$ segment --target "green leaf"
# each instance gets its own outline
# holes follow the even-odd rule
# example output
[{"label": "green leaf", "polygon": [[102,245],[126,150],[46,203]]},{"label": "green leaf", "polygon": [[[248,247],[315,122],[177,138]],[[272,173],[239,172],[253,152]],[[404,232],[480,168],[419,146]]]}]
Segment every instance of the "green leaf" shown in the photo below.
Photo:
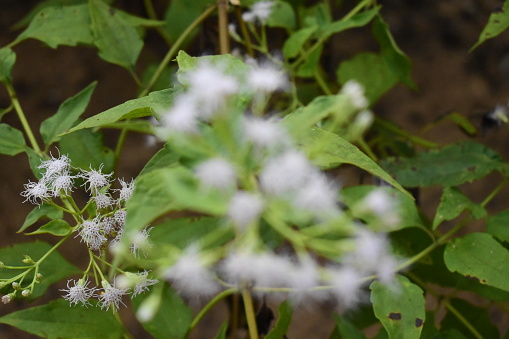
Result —
[{"label": "green leaf", "polygon": [[370,286],[371,292],[371,299],[376,317],[380,320],[382,324],[388,333],[391,339],[404,339],[419,338],[425,321],[425,302],[422,290],[416,285],[411,282],[405,276],[397,275],[398,288],[396,290],[391,286],[387,286],[375,280]]},{"label": "green leaf", "polygon": [[228,321],[225,321],[221,326],[219,331],[217,335],[216,334],[215,339],[226,339],[226,336],[228,328]]},{"label": "green leaf", "polygon": [[15,63],[16,59],[16,54],[9,48],[5,47],[0,50],[0,82],[7,84],[12,84],[12,69]]},{"label": "green leaf", "polygon": [[103,60],[123,67],[129,70],[133,70],[143,45],[143,41],[140,37],[136,28],[130,20],[126,20],[125,16],[119,14],[117,10],[112,8],[100,0],[89,0],[89,7],[92,24],[91,26],[94,38],[94,43],[99,50],[99,55]]},{"label": "green leaf", "polygon": [[173,167],[178,165],[179,155],[174,153],[169,145],[170,144],[165,144],[163,148],[158,151],[147,163],[139,174],[139,176],[146,174],[154,170],[162,168]]},{"label": "green leaf", "polygon": [[477,133],[477,128],[471,123],[467,117],[457,112],[451,112],[447,114],[438,119],[437,123],[448,120],[451,121],[457,125],[466,133],[471,136],[475,136],[478,132]]},{"label": "green leaf", "polygon": [[65,101],[59,108],[56,114],[42,122],[40,127],[40,131],[46,146],[48,146],[54,142],[58,141],[60,139],[58,135],[65,132],[73,126],[80,116],[85,110],[88,105],[91,96],[98,82],[93,82],[79,93]]},{"label": "green leaf", "polygon": [[93,132],[90,130],[80,130],[73,133],[62,136],[59,143],[59,147],[61,154],[67,154],[71,161],[73,166],[87,170],[91,168],[98,170],[102,164],[103,166],[102,172],[104,173],[112,172],[115,159],[115,153],[110,149],[104,146],[102,141],[103,135],[99,132]]},{"label": "green leaf", "polygon": [[381,162],[381,166],[390,173],[402,185],[406,187],[425,187],[434,185],[451,186],[455,186],[481,178],[495,170],[501,171],[505,168],[502,158],[494,151],[481,144],[470,141],[464,141],[459,143],[448,145],[442,148],[420,153],[414,157],[406,158],[401,157],[397,158],[389,158],[385,159]]},{"label": "green leaf", "polygon": [[[214,232],[219,236],[220,232],[216,231],[222,227],[221,220],[217,218],[203,217],[196,220],[196,218],[189,218],[173,219],[165,221],[157,225],[151,232],[151,238],[156,247],[159,245],[170,244],[183,250],[193,244],[199,243],[200,240],[208,234]],[[233,230],[228,230],[222,233],[221,237],[215,236],[215,242],[207,244],[207,247],[218,246],[224,243],[234,237],[234,233]]]},{"label": "green leaf", "polygon": [[447,267],[450,271],[459,273],[467,277],[478,280],[481,283],[496,287],[505,291],[509,291],[509,280],[506,278],[509,271],[509,251],[493,238],[490,234],[484,233],[473,233],[461,238],[455,239],[448,243],[444,255],[444,260]]},{"label": "green leaf", "polygon": [[509,209],[495,215],[489,216],[487,220],[487,232],[491,234],[499,240],[504,242],[509,243]]},{"label": "green leaf", "polygon": [[53,220],[46,224],[42,226],[37,230],[33,232],[26,234],[28,235],[45,234],[43,233],[51,234],[57,236],[65,236],[69,234],[72,230],[72,228],[66,221],[59,219],[55,219],[57,220]]},{"label": "green leaf", "polygon": [[354,15],[346,20],[342,19],[334,22],[322,28],[318,32],[318,37],[324,39],[328,38],[332,35],[352,28],[361,27],[366,25],[379,13],[380,5],[371,9]]},{"label": "green leaf", "polygon": [[284,338],[288,331],[293,314],[293,310],[289,302],[285,301],[285,302],[281,303],[278,309],[278,315],[279,313],[278,319],[275,326],[265,337],[265,339],[277,339]]},{"label": "green leaf", "polygon": [[297,56],[304,48],[306,42],[313,34],[318,28],[315,24],[314,26],[303,28],[291,34],[285,42],[283,46],[283,53],[286,59],[293,58]]},{"label": "green leaf", "polygon": [[31,148],[27,146],[26,145],[25,149],[31,169],[34,175],[37,179],[42,179],[44,170],[37,167],[40,166],[42,161],[47,160]]},{"label": "green leaf", "polygon": [[365,154],[352,144],[333,133],[327,132],[317,127],[310,130],[306,136],[301,138],[300,142],[304,151],[310,158],[313,163],[322,168],[328,169],[336,167],[342,164],[351,164],[364,170],[382,179],[411,198],[413,198],[402,186]]},{"label": "green leaf", "polygon": [[59,45],[75,46],[80,43],[85,44],[93,44],[93,39],[90,27],[90,17],[87,4],[68,6],[54,6],[43,8],[32,20],[26,30],[21,33],[15,41],[16,43],[29,38],[40,40],[50,47],[55,48]]},{"label": "green leaf", "polygon": [[470,52],[472,51],[485,41],[489,39],[493,38],[499,35],[506,30],[509,26],[509,0],[505,0],[501,8],[496,8],[492,13],[489,18],[488,22],[482,31],[476,43],[470,50]]},{"label": "green leaf", "polygon": [[[155,315],[151,320],[142,323],[144,329],[157,339],[165,339],[169,338],[176,339],[181,339],[185,338],[189,327],[193,319],[193,311],[186,305],[182,299],[169,285],[165,284],[162,292],[159,309]],[[153,296],[149,295],[148,297],[144,298],[139,297],[132,300],[135,311],[137,311],[144,301]]]},{"label": "green leaf", "polygon": [[13,156],[22,152],[25,151],[26,145],[24,137],[22,132],[14,128],[7,124],[0,123],[0,154],[10,155]]},{"label": "green leaf", "polygon": [[317,69],[320,60],[322,49],[323,51],[323,44],[308,55],[302,64],[300,64],[295,73],[296,76],[303,77],[313,77]]},{"label": "green leaf", "polygon": [[388,24],[383,20],[382,16],[378,15],[377,16],[373,23],[373,34],[380,46],[380,53],[386,64],[390,69],[399,79],[401,81],[412,89],[417,89],[416,85],[410,77],[411,71],[411,64],[409,59],[404,52],[400,50],[390,32]]},{"label": "green leaf", "polygon": [[109,129],[118,129],[145,134],[149,134],[150,135],[154,134],[154,124],[147,120],[127,120],[125,121],[121,121],[109,124],[102,125],[102,128]]},{"label": "green leaf", "polygon": [[130,100],[124,103],[109,109],[103,112],[89,118],[69,130],[69,133],[82,129],[99,127],[114,123],[121,120],[150,116],[154,114],[154,111],[161,111],[165,110],[170,106],[179,90],[176,88],[167,89],[160,91],[152,92],[147,96],[137,99]]},{"label": "green leaf", "polygon": [[[477,332],[477,334],[484,338],[500,338],[500,334],[496,326],[492,323],[492,319],[486,307],[477,307],[464,300],[458,299],[451,299],[449,303],[450,307],[454,308],[456,312],[460,314],[464,321],[468,322]],[[446,315],[440,323],[441,331],[452,330],[457,330],[467,338],[480,337],[478,336],[473,336],[472,332],[465,325],[457,316],[459,315],[452,313],[449,308]],[[445,337],[448,338],[458,338],[459,336],[457,335]]]},{"label": "green leaf", "polygon": [[372,191],[382,190],[386,192],[394,207],[394,211],[389,212],[397,216],[399,220],[394,225],[390,225],[391,232],[408,227],[415,227],[423,225],[423,224],[414,200],[398,190],[388,187],[382,187],[362,185],[343,188],[341,191],[341,201],[349,207],[353,217],[363,220],[370,227],[374,229],[387,229],[387,225],[381,217],[366,209],[364,205],[364,200]]},{"label": "green leaf", "polygon": [[27,228],[35,223],[39,220],[43,218],[52,219],[59,219],[63,217],[63,211],[54,206],[46,204],[44,204],[35,207],[27,216],[23,224],[17,233],[21,233]]},{"label": "green leaf", "polygon": [[459,216],[465,209],[471,211],[472,215],[476,220],[486,216],[486,210],[481,206],[470,201],[459,189],[452,187],[445,187],[442,195],[440,204],[435,215],[432,228],[436,229],[441,222],[445,220],[452,220]]},{"label": "green leaf", "polygon": [[6,324],[16,327],[31,334],[50,339],[89,339],[94,338],[117,339],[122,337],[126,332],[122,324],[118,321],[113,313],[104,311],[96,307],[71,307],[68,301],[63,299],[59,299],[42,306],[37,306],[8,314],[0,318],[0,322]]},{"label": "green leaf", "polygon": [[[195,0],[191,1],[185,0],[172,0],[168,6],[164,17],[166,24],[165,29],[171,41],[174,42],[179,38],[189,25],[203,13],[207,6],[214,4],[216,0]],[[193,36],[195,36],[199,29],[195,29],[188,39],[191,40]]]},{"label": "green leaf", "polygon": [[276,0],[271,7],[271,12],[269,16],[266,21],[266,25],[270,27],[280,27],[285,28],[289,30],[293,29],[295,27],[296,23],[295,15],[291,6],[291,5],[283,1]]},{"label": "green leaf", "polygon": [[191,171],[182,167],[157,169],[137,178],[135,191],[127,204],[128,212],[125,227],[126,234],[130,232],[138,231],[157,218],[171,211],[180,210],[188,210],[215,215],[222,215],[226,212],[228,204],[228,197],[218,191],[212,190],[204,191]]},{"label": "green leaf", "polygon": [[[53,251],[39,266],[39,271],[43,276],[41,283],[36,284],[31,298],[37,298],[43,295],[50,285],[63,279],[71,275],[81,272],[78,268],[72,265],[63,257],[57,251]],[[36,241],[31,243],[19,243],[9,247],[0,248],[0,259],[6,266],[24,266],[21,261],[26,254],[31,257],[34,261],[38,260],[49,252],[52,248],[50,244],[40,241]],[[20,273],[20,270],[14,270],[0,269],[0,279],[12,278]],[[33,280],[33,271],[26,276],[22,285],[24,286]]]},{"label": "green leaf", "polygon": [[378,55],[371,53],[359,53],[354,58],[342,62],[336,71],[338,82],[343,84],[349,80],[353,79],[362,84],[365,89],[365,95],[371,104],[375,103],[378,99],[398,82],[398,77],[392,70],[386,62],[384,58]]},{"label": "green leaf", "polygon": [[366,337],[358,328],[344,317],[335,315],[335,326],[333,334],[336,335],[329,338],[330,339],[335,338],[339,339],[343,338],[356,339],[365,339]]}]

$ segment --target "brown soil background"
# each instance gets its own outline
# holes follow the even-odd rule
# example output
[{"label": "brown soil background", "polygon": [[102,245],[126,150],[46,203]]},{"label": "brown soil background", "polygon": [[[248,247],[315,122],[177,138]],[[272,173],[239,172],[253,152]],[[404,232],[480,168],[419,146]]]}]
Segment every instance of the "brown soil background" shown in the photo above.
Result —
[{"label": "brown soil background", "polygon": [[[496,105],[506,103],[509,98],[509,32],[489,41],[470,54],[468,50],[476,41],[491,12],[501,3],[496,0],[454,0],[444,1],[422,0],[408,1],[388,0],[379,2],[383,5],[382,14],[389,24],[399,46],[408,54],[413,64],[413,78],[419,87],[419,91],[412,91],[400,84],[384,96],[374,108],[374,112],[403,126],[412,133],[417,133],[425,126],[447,112],[456,111],[468,116],[474,124],[479,125],[483,114]],[[78,92],[95,79],[100,81],[85,115],[91,116],[135,97],[136,87],[127,72],[117,66],[108,64],[98,58],[95,50],[83,47],[61,47],[54,50],[33,39],[22,43],[14,48],[17,56],[13,77],[20,101],[35,131],[43,120],[54,114],[61,102]],[[25,155],[18,155],[14,157],[0,156],[0,246],[32,240],[15,233],[32,207],[19,195],[27,181],[33,178]],[[377,51],[376,43],[365,30],[360,29],[332,38],[326,61],[332,79],[338,62],[352,55],[353,51]],[[326,338],[331,330],[331,317],[320,308],[300,310],[288,338]],[[157,146],[148,146],[145,137],[130,134],[120,167],[119,177],[135,177],[149,158],[157,151]],[[15,39],[18,33],[9,28],[27,13],[38,1],[0,0],[0,47]],[[509,160],[508,128],[504,126],[480,134],[476,139],[499,152],[505,159]],[[146,46],[140,58],[139,69],[163,57],[166,50],[164,43],[151,32],[146,39]],[[442,144],[467,138],[457,127],[450,123],[444,123],[423,136]],[[474,200],[483,198],[496,184],[497,177],[490,177],[485,180],[462,187]],[[427,215],[432,216],[439,201],[440,191],[432,188],[421,192],[421,200]],[[142,1],[115,1],[115,6],[145,17]],[[202,32],[197,39],[197,44],[191,49],[192,55],[198,55],[212,46],[208,35]],[[78,265],[86,252],[66,245],[62,251],[68,260]],[[34,338],[27,334],[2,325],[0,329],[0,338]],[[0,306],[0,315],[31,305],[22,300]],[[126,323],[135,338],[150,338],[131,319],[127,315]],[[489,206],[495,213],[506,208],[508,192],[504,193]],[[40,304],[60,296],[58,289],[65,285],[61,284],[50,290]],[[10,113],[1,120],[20,129],[15,113]],[[7,107],[9,103],[5,89],[0,88],[0,107]],[[203,325],[217,328],[218,323],[212,319],[205,319]],[[116,133],[108,133],[106,140],[112,146]],[[508,328],[503,317],[498,324],[501,329]],[[164,8],[165,1],[155,1],[157,8]],[[196,338],[206,338],[207,334],[197,334]]]}]

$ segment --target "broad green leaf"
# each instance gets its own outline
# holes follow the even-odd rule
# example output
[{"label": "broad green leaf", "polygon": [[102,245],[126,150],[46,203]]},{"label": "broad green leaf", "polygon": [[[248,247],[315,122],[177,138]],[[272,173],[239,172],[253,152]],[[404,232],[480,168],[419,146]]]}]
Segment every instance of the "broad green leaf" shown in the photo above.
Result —
[{"label": "broad green leaf", "polygon": [[39,40],[43,42],[51,48],[55,48],[60,45],[75,46],[80,43],[85,44],[93,44],[93,39],[90,27],[90,18],[88,6],[85,4],[70,6],[54,6],[43,8],[32,20],[28,28],[19,35],[15,42],[19,42],[26,39],[31,38]]},{"label": "broad green leaf", "polygon": [[283,54],[287,59],[296,57],[304,48],[306,42],[313,34],[318,28],[318,26],[312,26],[310,27],[303,28],[291,34],[285,42],[283,46]]},{"label": "broad green leaf", "polygon": [[[203,13],[207,6],[212,5],[217,1],[213,0],[195,0],[191,1],[187,0],[172,0],[168,6],[164,18],[166,23],[165,28],[171,41],[174,42],[179,38],[189,25]],[[199,29],[195,29],[190,35],[189,39],[196,35]]]},{"label": "broad green leaf", "polygon": [[381,15],[377,15],[375,20],[373,22],[373,34],[380,46],[380,54],[386,64],[399,79],[401,81],[412,89],[417,89],[416,85],[410,77],[411,69],[411,65],[410,61],[406,55],[397,45],[390,31],[387,23],[383,19]]},{"label": "broad green leaf", "polygon": [[80,116],[85,110],[89,102],[91,96],[98,82],[93,82],[79,93],[65,101],[59,108],[56,114],[42,122],[40,127],[40,131],[46,146],[48,146],[54,142],[58,141],[60,139],[58,135],[65,132],[73,126]]},{"label": "broad green leaf", "polygon": [[342,62],[336,71],[338,82],[343,84],[349,80],[353,79],[362,84],[365,89],[365,95],[371,104],[375,103],[378,99],[396,84],[399,80],[397,75],[392,70],[386,62],[384,58],[373,53],[359,53],[351,59]]},{"label": "broad green leaf", "polygon": [[[455,298],[449,301],[449,305],[459,314],[463,317],[463,320],[469,323],[471,327],[475,329],[479,335],[484,338],[500,338],[500,334],[497,328],[493,323],[493,320],[486,307],[477,307],[464,300]],[[462,321],[458,319],[458,315],[453,313],[452,313],[449,308],[447,313],[440,323],[441,331],[453,330],[457,330],[467,338],[474,338],[470,328],[469,330]],[[458,336],[458,334],[452,334],[455,336],[449,336],[444,338],[462,338],[462,336]]]},{"label": "broad green leaf", "polygon": [[344,338],[355,339],[365,339],[366,337],[358,328],[344,317],[335,315],[335,326],[333,334],[328,339],[340,339]]},{"label": "broad green leaf", "polygon": [[[344,188],[341,191],[341,201],[349,207],[353,217],[363,220],[369,226],[375,229],[387,229],[388,226],[392,231],[404,228],[421,226],[423,224],[416,206],[414,200],[398,190],[388,187],[380,187],[363,185]],[[386,225],[384,218],[365,208],[364,204],[364,200],[372,191],[383,190],[391,200],[389,205],[393,205],[394,211],[388,211],[387,214],[397,216],[397,223]]]},{"label": "broad green leaf", "polygon": [[481,144],[470,141],[464,141],[459,143],[448,145],[442,148],[420,153],[414,157],[408,158],[401,157],[384,159],[381,163],[381,166],[390,173],[402,185],[406,187],[425,187],[434,185],[451,186],[455,186],[481,178],[495,170],[503,171],[504,165],[502,158],[494,151]]},{"label": "broad green leaf", "polygon": [[106,61],[123,67],[129,70],[133,70],[143,45],[143,41],[140,37],[135,25],[123,16],[118,14],[117,10],[112,8],[100,0],[89,0],[89,6],[90,14],[92,25],[91,24],[94,39],[94,43],[99,50],[99,56]]},{"label": "broad green leaf", "polygon": [[107,173],[112,171],[115,158],[114,152],[110,149],[104,146],[102,141],[103,135],[99,132],[93,132],[90,130],[80,130],[73,133],[62,136],[59,143],[59,147],[61,154],[67,154],[71,160],[73,166],[87,170],[91,168],[97,170],[102,166],[103,173]]},{"label": "broad green leaf", "polygon": [[196,220],[196,218],[189,218],[173,219],[165,221],[157,225],[151,232],[152,242],[157,246],[167,244],[183,249],[187,248],[191,245],[200,243],[200,240],[208,234],[215,232],[215,242],[201,245],[206,247],[204,248],[220,245],[231,239],[234,235],[233,231],[228,228],[222,228],[221,220],[217,218],[203,217]]},{"label": "broad green leaf", "polygon": [[321,46],[317,48],[308,55],[307,56],[302,64],[300,64],[295,73],[296,76],[303,77],[313,77],[318,70],[318,66],[323,48],[322,44]]},{"label": "broad green leaf", "polygon": [[218,191],[212,190],[207,191],[202,188],[192,172],[182,167],[173,167],[154,170],[142,176],[139,176],[136,182],[136,187],[132,195],[127,204],[128,211],[125,227],[126,233],[138,231],[157,218],[171,211],[180,210],[188,210],[215,215],[222,215],[226,212],[228,204],[228,198]]},{"label": "broad green leaf", "polygon": [[299,21],[303,22],[305,27],[313,26],[317,26],[322,28],[326,27],[332,23],[332,16],[329,4],[320,2],[316,4],[308,7],[300,6],[298,13],[299,13],[301,20]]},{"label": "broad green leaf", "polygon": [[366,25],[373,20],[373,18],[379,13],[380,5],[371,9],[354,15],[346,20],[342,19],[331,23],[318,31],[318,37],[324,39],[328,38],[332,35],[352,28],[361,27]]},{"label": "broad green leaf", "polygon": [[26,145],[25,149],[31,169],[34,175],[37,179],[41,179],[43,175],[44,170],[37,167],[40,166],[42,161],[46,160],[40,155],[31,148],[27,146]]},{"label": "broad green leaf", "polygon": [[14,128],[7,124],[0,123],[0,154],[10,155],[13,156],[22,152],[25,151],[26,145],[24,137],[22,132]]},{"label": "broad green leaf", "polygon": [[509,210],[504,210],[506,211],[487,217],[487,232],[491,234],[499,240],[504,242],[509,243]]},{"label": "broad green leaf", "polygon": [[27,228],[32,225],[39,220],[43,218],[52,219],[59,219],[63,217],[63,211],[59,209],[54,206],[46,204],[42,204],[42,205],[34,207],[34,208],[27,216],[23,224],[17,233],[21,233]]},{"label": "broad green leaf", "polygon": [[[151,320],[142,323],[144,329],[157,339],[165,339],[169,338],[176,339],[181,339],[185,338],[189,327],[193,319],[193,312],[184,302],[180,296],[169,285],[165,284],[162,292],[160,305],[158,311]],[[138,297],[133,299],[132,302],[136,312],[145,300],[153,295],[150,295],[145,298]]]},{"label": "broad green leaf", "polygon": [[380,320],[382,324],[388,333],[390,339],[406,339],[419,338],[425,321],[425,302],[422,290],[416,285],[411,282],[404,276],[398,275],[395,283],[399,284],[396,290],[393,286],[387,286],[375,280],[370,286],[371,292],[371,299],[376,317]]},{"label": "broad green leaf", "polygon": [[154,170],[162,168],[173,167],[178,165],[179,155],[172,151],[171,147],[166,143],[163,148],[158,151],[147,163],[139,174],[139,176],[146,174]]},{"label": "broad green leaf", "polygon": [[99,127],[114,123],[121,120],[150,116],[154,114],[154,110],[161,111],[166,110],[171,104],[175,96],[178,92],[178,88],[173,88],[151,93],[147,96],[137,99],[130,100],[124,103],[109,109],[103,112],[89,118],[69,130],[70,133],[81,129]]},{"label": "broad green leaf", "polygon": [[470,53],[472,51],[485,41],[489,39],[493,38],[499,35],[506,30],[509,26],[509,0],[505,0],[502,6],[495,9],[490,16],[488,22],[480,34],[478,40],[474,46],[470,49]]},{"label": "broad green leaf", "polygon": [[295,15],[292,8],[290,4],[280,0],[276,0],[271,7],[271,12],[269,16],[266,21],[267,26],[272,27],[280,27],[285,28],[289,30],[293,29],[295,27],[296,23]]},{"label": "broad green leaf", "polygon": [[333,133],[327,132],[317,127],[310,130],[306,136],[301,138],[300,142],[304,151],[310,158],[312,162],[322,168],[328,169],[336,167],[342,164],[351,164],[364,170],[382,179],[411,198],[414,199],[405,189],[386,172],[372,160],[355,146]]},{"label": "broad green leaf", "polygon": [[9,48],[5,47],[0,50],[0,82],[5,83],[3,84],[8,84],[12,83],[12,69],[15,63],[16,59],[16,54]]},{"label": "broad green leaf", "polygon": [[57,236],[63,236],[67,235],[72,231],[72,227],[65,221],[61,219],[55,219],[57,220],[53,220],[37,229],[36,231],[29,233],[25,233],[28,235],[45,234],[43,233],[51,234]]},{"label": "broad green leaf", "polygon": [[11,325],[29,333],[42,337],[50,339],[89,339],[94,338],[115,339],[122,338],[127,332],[112,312],[107,312],[97,307],[71,307],[68,301],[63,299],[59,299],[42,306],[37,306],[8,314],[0,318],[0,323]]},{"label": "broad green leaf", "polygon": [[[39,266],[39,271],[43,276],[41,283],[35,285],[34,293],[31,296],[31,298],[37,298],[43,295],[49,286],[73,274],[81,272],[78,268],[72,265],[57,251],[53,251]],[[28,243],[19,243],[9,247],[0,248],[0,261],[9,266],[30,267],[20,261],[24,259],[24,255],[27,255],[35,261],[37,261],[51,250],[52,246],[47,243],[39,241]],[[0,279],[11,278],[19,274],[22,270],[16,270],[0,269]],[[32,282],[33,271],[25,277],[22,287]],[[5,294],[6,288],[1,291]]]},{"label": "broad green leaf", "polygon": [[505,248],[489,234],[485,233],[471,233],[462,238],[455,239],[448,243],[444,255],[444,261],[450,271],[459,273],[469,278],[478,280],[481,283],[496,287],[505,291],[509,291],[509,280],[506,278],[509,271],[509,251]]},{"label": "broad green leaf", "polygon": [[292,307],[288,301],[284,301],[286,302],[281,303],[278,309],[278,316],[277,321],[275,326],[265,337],[265,339],[275,339],[284,338],[288,331],[292,317],[293,313]]},{"label": "broad green leaf", "polygon": [[118,129],[145,134],[149,134],[150,135],[154,134],[154,124],[147,120],[127,120],[125,121],[121,121],[109,124],[102,125],[102,128],[109,129]]},{"label": "broad green leaf", "polygon": [[459,189],[452,187],[445,187],[442,195],[441,200],[434,218],[432,228],[436,229],[441,222],[445,220],[452,220],[459,216],[464,210],[469,210],[475,219],[479,219],[486,216],[486,210],[478,204],[474,203],[464,195]]}]

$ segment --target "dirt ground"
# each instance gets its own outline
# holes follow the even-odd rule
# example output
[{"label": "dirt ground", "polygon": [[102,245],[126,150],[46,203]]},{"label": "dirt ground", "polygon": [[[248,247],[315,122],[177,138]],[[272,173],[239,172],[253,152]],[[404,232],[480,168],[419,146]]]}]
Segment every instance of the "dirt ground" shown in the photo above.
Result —
[{"label": "dirt ground", "polygon": [[[451,0],[447,1],[417,0],[411,1],[381,0],[383,16],[389,24],[399,46],[408,54],[413,64],[412,76],[420,90],[414,91],[399,85],[381,99],[373,109],[376,114],[400,124],[412,133],[416,133],[445,113],[455,111],[467,115],[475,125],[480,125],[483,114],[498,104],[505,104],[509,99],[509,32],[487,42],[472,53],[467,52],[475,42],[489,15],[502,2],[495,0]],[[17,58],[13,79],[21,103],[33,126],[55,113],[61,102],[78,92],[95,79],[99,82],[86,114],[93,115],[136,96],[136,88],[128,73],[119,67],[107,64],[98,58],[94,50],[86,47],[60,47],[55,50],[43,46],[40,42],[32,40],[22,43],[14,48]],[[25,155],[19,155],[14,157],[0,156],[0,247],[29,240],[26,236],[15,234],[32,208],[18,193],[22,191],[24,183],[33,178]],[[326,338],[331,330],[331,320],[321,308],[300,311],[288,338]],[[132,134],[129,138],[118,176],[128,178],[136,176],[146,162],[157,150],[157,146],[150,146],[144,137]],[[329,61],[331,78],[338,61],[353,50],[377,50],[376,42],[362,31],[356,31],[332,39]],[[15,39],[17,33],[10,30],[11,25],[20,20],[37,1],[0,0],[0,47]],[[508,126],[484,132],[475,138],[498,152],[509,161]],[[450,123],[445,123],[422,136],[443,144],[467,138],[460,130]],[[149,62],[162,58],[166,52],[163,41],[149,34],[147,50],[140,56],[140,69]],[[438,204],[440,191],[431,189],[422,192],[421,200],[430,217]],[[490,180],[464,187],[474,197],[483,195],[495,185]],[[0,326],[0,338],[33,338],[26,334],[5,326]],[[66,258],[78,265],[84,253],[67,246],[63,248]],[[143,15],[142,2],[116,1],[130,11]],[[0,315],[28,306],[24,300],[0,307]],[[494,212],[506,209],[507,193],[489,206]],[[7,107],[9,102],[5,90],[0,88],[0,108]],[[15,114],[11,113],[1,121],[19,127]],[[139,329],[133,325],[131,329],[135,338],[149,338]],[[60,292],[53,288],[44,299],[48,300],[59,298]],[[107,141],[115,141],[115,132],[107,135]]]}]

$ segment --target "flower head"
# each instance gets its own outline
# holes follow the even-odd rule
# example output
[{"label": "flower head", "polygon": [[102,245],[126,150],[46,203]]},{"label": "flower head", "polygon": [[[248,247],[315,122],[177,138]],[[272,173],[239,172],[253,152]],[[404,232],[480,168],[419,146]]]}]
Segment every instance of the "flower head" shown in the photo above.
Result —
[{"label": "flower head", "polygon": [[352,105],[359,110],[363,110],[367,108],[368,102],[365,96],[364,91],[364,87],[358,82],[354,80],[349,80],[342,86],[341,93],[346,95],[350,100]]},{"label": "flower head", "polygon": [[62,155],[58,158],[54,158],[52,155],[52,158],[48,160],[42,162],[38,167],[40,169],[45,169],[44,177],[47,178],[51,178],[51,177],[63,175],[68,173],[70,169],[70,159],[66,155]]},{"label": "flower head", "polygon": [[141,232],[135,233],[131,239],[132,241],[130,248],[133,255],[137,257],[140,250],[143,252],[148,248],[152,247],[152,245],[148,240],[149,234],[153,227],[145,227]]},{"label": "flower head", "polygon": [[20,195],[26,198],[24,202],[28,200],[35,205],[39,205],[50,198],[52,196],[51,192],[47,186],[46,180],[42,179],[38,182],[31,182],[30,180],[28,184],[24,184],[25,190]]},{"label": "flower head", "polygon": [[273,92],[278,90],[282,90],[288,87],[288,80],[284,72],[274,66],[267,63],[260,66],[254,65],[247,75],[247,83],[250,88],[257,91],[268,93]]},{"label": "flower head", "polygon": [[80,175],[85,181],[84,185],[88,186],[87,190],[90,190],[92,194],[97,195],[100,188],[104,187],[109,185],[111,181],[110,177],[114,174],[113,173],[105,174],[101,172],[103,166],[101,164],[99,170],[95,170],[91,169],[90,171],[83,171],[81,175]]},{"label": "flower head", "polygon": [[249,225],[253,221],[258,218],[263,211],[265,204],[261,197],[252,193],[247,192],[243,191],[238,191],[233,197],[230,202],[229,207],[228,216],[233,222],[237,226],[242,229]]},{"label": "flower head", "polygon": [[[88,288],[89,281],[84,279],[80,279],[77,283],[75,280],[69,280],[67,283],[67,289],[61,289],[61,291],[68,292],[62,297],[69,301],[71,305],[73,304],[75,305],[81,302],[83,306],[91,305],[88,300],[93,297],[95,292],[95,288]],[[75,285],[70,286],[71,281],[73,281]]]},{"label": "flower head", "polygon": [[218,157],[207,160],[199,164],[195,169],[195,173],[196,175],[204,186],[213,187],[220,189],[226,189],[234,187],[236,179],[236,175],[235,171],[233,167],[227,160]]},{"label": "flower head", "polygon": [[244,120],[243,128],[244,134],[247,140],[259,147],[266,148],[279,148],[282,146],[289,146],[290,140],[285,129],[275,121],[271,119],[248,118]]},{"label": "flower head", "polygon": [[59,175],[52,178],[50,183],[52,194],[55,198],[56,197],[61,193],[66,194],[64,195],[69,195],[72,191],[74,187],[74,179],[75,177],[65,173]]},{"label": "flower head", "polygon": [[272,12],[272,7],[275,3],[272,1],[259,1],[253,4],[250,11],[243,13],[242,17],[244,21],[250,22],[254,22],[258,21],[264,24]]},{"label": "flower head", "polygon": [[99,293],[99,300],[101,303],[100,308],[108,310],[111,306],[114,312],[119,308],[120,304],[125,305],[122,300],[122,296],[129,294],[128,289],[116,288],[115,284],[111,285],[106,281],[102,281],[103,288],[103,292]]},{"label": "flower head", "polygon": [[121,185],[121,189],[117,189],[113,191],[119,191],[119,196],[118,201],[121,202],[127,202],[130,198],[134,190],[135,186],[133,179],[129,182],[122,180],[124,179],[120,179],[118,180]]}]

